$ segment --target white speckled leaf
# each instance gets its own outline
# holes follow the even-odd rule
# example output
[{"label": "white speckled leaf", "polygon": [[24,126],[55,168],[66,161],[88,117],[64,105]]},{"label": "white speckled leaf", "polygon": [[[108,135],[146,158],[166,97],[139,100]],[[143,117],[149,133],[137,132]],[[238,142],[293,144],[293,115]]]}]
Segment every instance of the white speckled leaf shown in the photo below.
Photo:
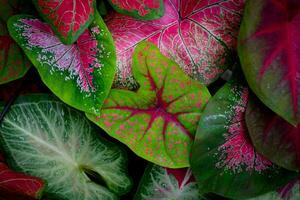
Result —
[{"label": "white speckled leaf", "polygon": [[[118,195],[125,193],[129,188],[132,183],[126,174],[126,156],[122,150],[113,144],[97,137],[97,131],[82,114],[65,106],[64,104],[47,96],[30,96],[19,98],[6,115],[0,128],[1,140],[9,162],[12,168],[34,176],[40,177],[46,181],[48,185],[45,189],[46,197],[55,198],[61,200],[77,200],[118,199]],[[102,184],[97,184],[89,179],[87,174],[97,174],[101,178]]]}]

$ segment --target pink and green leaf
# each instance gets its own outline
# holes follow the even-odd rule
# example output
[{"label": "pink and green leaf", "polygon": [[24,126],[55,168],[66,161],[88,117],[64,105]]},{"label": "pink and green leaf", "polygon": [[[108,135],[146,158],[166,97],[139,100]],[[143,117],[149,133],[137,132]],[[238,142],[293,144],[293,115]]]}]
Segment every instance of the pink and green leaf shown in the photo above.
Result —
[{"label": "pink and green leaf", "polygon": [[279,0],[254,0],[248,2],[246,8],[239,38],[239,54],[244,72],[250,86],[260,100],[276,113],[295,126],[300,122],[300,81],[299,77],[300,69],[300,54],[299,50],[300,44],[299,32],[300,20],[300,5],[298,1],[292,0],[283,1]]},{"label": "pink and green leaf", "polygon": [[3,200],[18,200],[39,199],[41,196],[45,185],[44,181],[38,178],[20,173],[12,171],[4,162],[4,159],[0,153],[0,199]]},{"label": "pink and green leaf", "polygon": [[270,160],[278,165],[288,169],[293,170],[299,171],[300,167],[300,123],[295,127],[287,122],[282,118],[276,114],[259,102],[260,101],[255,99],[250,101],[247,108],[246,119],[248,129],[253,143],[257,150],[270,159]]},{"label": "pink and green leaf", "polygon": [[68,104],[80,110],[91,113],[99,114],[99,109],[103,103],[108,94],[112,84],[115,72],[115,53],[113,41],[110,34],[100,16],[97,14],[93,23],[78,39],[77,42],[71,45],[65,45],[56,37],[50,26],[31,16],[14,16],[9,21],[9,30],[12,36],[21,47],[37,69],[44,83],[61,99]]},{"label": "pink and green leaf", "polygon": [[24,5],[24,1],[16,1],[0,0],[0,84],[2,84],[15,80],[24,76],[28,70],[30,66],[30,64],[27,59],[24,55],[22,51],[10,36],[8,32],[6,23],[9,17],[17,13],[19,14],[21,7],[23,12]]},{"label": "pink and green leaf", "polygon": [[134,198],[136,200],[165,199],[188,200],[199,200],[204,199],[199,192],[197,184],[191,172],[191,170],[186,168],[182,169],[170,169],[151,164],[146,168],[146,169]]},{"label": "pink and green leaf", "polygon": [[137,92],[119,89],[113,89],[103,105],[100,116],[88,115],[89,118],[105,130],[108,134],[124,143],[138,155],[147,160],[162,166],[173,168],[180,168],[189,166],[189,154],[197,124],[203,109],[210,96],[209,92],[206,87],[188,77],[175,62],[163,56],[155,45],[144,41],[137,46],[133,58],[133,74],[140,86]]},{"label": "pink and green leaf", "polygon": [[71,44],[75,42],[79,37],[88,27],[92,22],[94,18],[95,4],[95,0],[32,0],[44,20],[50,24],[52,29],[64,44]]},{"label": "pink and green leaf", "polygon": [[156,19],[162,17],[164,13],[164,9],[163,0],[109,0],[109,1],[115,10],[120,13],[123,14],[131,16],[137,19],[150,20]]},{"label": "pink and green leaf", "polygon": [[118,72],[115,82],[115,86],[119,88],[134,88],[137,84],[133,78],[131,64],[132,66],[131,56],[136,45],[143,41],[149,41],[156,44],[164,55],[176,61],[185,72],[191,77],[205,84],[209,84],[218,78],[231,64],[231,57],[229,56],[232,52],[236,45],[239,26],[244,3],[244,0],[224,0],[210,1],[188,0],[164,0],[165,13],[163,17],[157,20],[145,21],[137,20],[131,17],[122,15],[114,12],[107,17],[106,21],[115,41],[117,53]]},{"label": "pink and green leaf", "polygon": [[290,172],[279,167],[274,164],[256,151],[250,139],[246,125],[245,118],[245,112],[249,94],[248,88],[237,82],[232,80],[232,81],[224,85],[209,102],[206,107],[200,120],[193,147],[191,153],[191,168],[199,186],[200,191],[204,193],[211,192],[230,198],[237,199],[243,199],[253,197],[266,192],[274,190],[285,184],[298,174]]}]

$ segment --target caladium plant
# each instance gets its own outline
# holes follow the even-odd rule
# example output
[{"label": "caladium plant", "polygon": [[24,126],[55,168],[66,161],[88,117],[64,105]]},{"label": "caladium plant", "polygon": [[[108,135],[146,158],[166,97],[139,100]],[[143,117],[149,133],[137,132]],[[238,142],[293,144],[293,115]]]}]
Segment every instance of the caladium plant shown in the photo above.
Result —
[{"label": "caladium plant", "polygon": [[5,0],[0,0],[0,84],[3,84],[12,81],[21,77],[25,75],[28,70],[30,66],[30,63],[19,47],[14,41],[9,34],[7,28],[7,21],[9,17],[17,13],[21,12],[25,12],[27,7],[24,6],[24,1],[16,0],[11,1]]},{"label": "caladium plant", "polygon": [[191,153],[191,168],[195,177],[198,182],[200,191],[205,193],[210,192],[216,193],[229,198],[238,199],[243,199],[256,196],[263,193],[274,190],[283,185],[298,175],[281,168],[277,166],[256,151],[250,140],[245,120],[245,112],[249,93],[247,88],[237,81],[232,80],[222,87],[209,102],[206,107],[200,120],[199,125]]},{"label": "caladium plant", "polygon": [[95,0],[32,0],[44,20],[50,24],[52,29],[64,44],[70,44],[74,43],[85,30],[92,22],[94,17],[95,7]]},{"label": "caladium plant", "polygon": [[188,0],[164,0],[165,10],[164,16],[158,20],[142,21],[116,13],[113,13],[107,17],[107,24],[112,34],[116,44],[117,54],[118,74],[115,86],[124,88],[134,88],[136,85],[132,76],[131,64],[131,58],[134,47],[142,41],[150,41],[154,43],[159,47],[163,54],[176,61],[187,74],[205,84],[209,84],[212,82],[229,67],[231,62],[230,52],[236,45],[239,24],[243,7],[244,0],[225,0],[210,1]]},{"label": "caladium plant", "polygon": [[43,81],[61,100],[80,110],[91,113],[98,113],[104,100],[108,94],[112,84],[115,72],[115,52],[112,38],[100,16],[96,12],[94,22],[78,39],[75,44],[69,45],[64,45],[58,38],[47,24],[34,17],[21,15],[12,17],[9,21],[9,29],[10,33],[17,42],[23,49],[31,61],[38,70]]},{"label": "caladium plant", "polygon": [[131,16],[138,19],[142,19],[146,20],[155,19],[159,18],[163,16],[164,12],[163,0],[109,0],[109,1],[115,10],[120,13]]},{"label": "caladium plant", "polygon": [[253,143],[259,152],[266,156],[275,163],[287,169],[299,171],[300,167],[300,157],[299,153],[300,149],[299,144],[300,146],[300,123],[296,127],[290,124],[270,110],[266,107],[261,104],[257,99],[253,98],[253,100],[249,102],[247,109],[246,118],[247,126]]},{"label": "caladium plant", "polygon": [[300,70],[299,61],[300,55],[299,50],[300,42],[299,38],[300,14],[300,5],[298,1],[292,0],[255,0],[248,1],[246,6],[239,39],[239,53],[242,66],[246,77],[250,86],[258,97],[270,108],[290,123],[296,126],[300,121],[300,81],[299,76]]},{"label": "caladium plant", "polygon": [[77,111],[71,109],[61,102],[47,95],[34,95],[30,96],[20,97],[5,116],[1,125],[0,130],[1,144],[7,156],[8,162],[12,168],[34,176],[39,177],[47,181],[47,185],[45,189],[45,197],[50,199],[73,200],[118,199],[118,196],[125,193],[129,188],[131,184],[131,180],[127,177],[126,156],[125,152],[115,144],[101,139],[97,135],[98,131],[91,124],[82,114]]},{"label": "caladium plant", "polygon": [[151,164],[146,168],[146,169],[144,174],[142,178],[137,192],[134,198],[136,200],[165,199],[165,200],[169,199],[176,200],[199,200],[204,199],[201,195],[198,190],[197,184],[192,174],[190,169],[187,168],[183,169],[170,169]]},{"label": "caladium plant", "polygon": [[159,165],[171,168],[180,168],[189,166],[189,153],[198,121],[199,120],[203,109],[210,96],[209,92],[206,87],[188,77],[175,62],[163,56],[155,45],[147,42],[143,42],[138,45],[133,56],[133,73],[135,78],[141,87],[135,92],[121,89],[113,89],[105,102],[101,111],[101,115],[97,116],[88,114],[88,118],[93,121],[105,130],[108,134],[126,144],[138,155],[146,159]]},{"label": "caladium plant", "polygon": [[45,184],[44,181],[39,178],[30,176],[13,171],[5,164],[2,154],[0,154],[0,200],[19,200],[38,199],[40,198],[44,189]]}]

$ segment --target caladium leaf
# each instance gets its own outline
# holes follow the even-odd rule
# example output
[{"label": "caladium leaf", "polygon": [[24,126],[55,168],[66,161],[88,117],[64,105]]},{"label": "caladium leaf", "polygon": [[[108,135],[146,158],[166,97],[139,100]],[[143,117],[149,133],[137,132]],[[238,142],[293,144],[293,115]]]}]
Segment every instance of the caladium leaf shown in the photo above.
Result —
[{"label": "caladium leaf", "polygon": [[144,41],[137,46],[133,58],[133,73],[140,86],[137,92],[119,89],[113,89],[104,104],[100,116],[88,115],[89,118],[105,130],[108,134],[126,144],[138,155],[146,159],[159,165],[171,168],[180,168],[189,166],[189,152],[195,130],[203,109],[210,96],[206,87],[188,77],[175,62],[170,60],[161,54],[158,48],[154,45]]},{"label": "caladium leaf", "polygon": [[122,14],[129,15],[135,18],[148,20],[155,19],[159,18],[163,16],[164,12],[163,0],[113,0],[108,0],[116,11]]},{"label": "caladium leaf", "polygon": [[246,119],[248,129],[253,143],[257,150],[267,157],[272,161],[280,166],[291,170],[295,170],[299,171],[300,167],[300,146],[300,123],[296,127],[290,124],[259,102],[259,101],[255,99],[250,101],[247,108]]},{"label": "caladium leaf", "polygon": [[112,38],[100,16],[96,13],[95,19],[89,30],[87,30],[80,36],[75,44],[71,45],[66,45],[62,44],[52,31],[48,25],[33,17],[27,16],[14,16],[9,21],[9,30],[12,36],[23,49],[29,58],[38,70],[44,83],[60,98],[65,102],[78,109],[86,112],[99,113],[99,109],[108,94],[112,84],[115,72],[115,52]]},{"label": "caladium leaf", "polygon": [[4,158],[0,153],[0,199],[3,200],[19,200],[38,199],[41,197],[44,187],[44,181],[38,178],[30,176],[20,173],[12,171],[4,162]]},{"label": "caladium leaf", "polygon": [[24,1],[19,1],[14,0],[10,1],[6,0],[0,0],[0,84],[3,84],[15,80],[24,76],[30,67],[30,63],[24,55],[22,51],[10,36],[8,32],[6,23],[9,17],[19,12],[21,8],[24,9]]},{"label": "caladium leaf", "polygon": [[107,24],[112,34],[116,44],[118,64],[118,75],[115,83],[116,87],[124,87],[133,88],[136,84],[132,76],[131,64],[131,58],[134,47],[142,41],[146,40],[155,43],[160,49],[164,55],[176,61],[187,74],[205,84],[213,82],[230,64],[230,50],[236,46],[237,34],[244,0],[224,0],[210,1],[188,0],[164,0],[165,10],[164,16],[158,20],[142,21],[115,13],[108,16],[107,20]]},{"label": "caladium leaf", "polygon": [[71,44],[75,42],[78,38],[92,22],[94,17],[95,7],[95,0],[32,0],[40,14],[47,23],[50,24],[52,29],[64,44]]},{"label": "caladium leaf", "polygon": [[248,89],[239,83],[233,80],[222,87],[209,102],[206,107],[200,120],[193,147],[191,153],[191,168],[199,185],[200,192],[211,192],[219,194],[223,196],[235,199],[243,199],[255,196],[270,191],[274,190],[285,184],[296,176],[297,174],[288,171],[278,167],[255,150],[248,135],[245,119],[245,112],[248,99]]},{"label": "caladium leaf", "polygon": [[[64,200],[73,200],[118,199],[118,195],[122,194],[129,189],[131,182],[127,175],[127,161],[125,152],[116,145],[112,143],[99,138],[97,135],[98,130],[94,128],[85,117],[77,111],[71,109],[61,102],[47,96],[40,96],[36,95],[19,98],[16,103],[12,106],[4,118],[0,128],[1,141],[11,167],[28,174],[39,177],[47,181],[47,186],[45,189],[45,197]],[[89,179],[90,176],[96,177],[101,184],[97,184]]]},{"label": "caladium leaf", "polygon": [[298,37],[300,22],[300,5],[298,1],[292,0],[283,1],[279,0],[255,0],[253,1],[248,1],[243,22],[241,29],[239,41],[239,54],[244,72],[250,86],[258,97],[271,109],[293,125],[297,125],[300,121],[300,82],[299,78],[300,68],[299,63],[300,53],[299,51],[300,41]]},{"label": "caladium leaf", "polygon": [[298,179],[289,183],[283,187],[275,191],[273,191],[257,197],[249,199],[247,200],[296,200],[300,199],[300,180]]},{"label": "caladium leaf", "polygon": [[201,200],[202,198],[199,192],[196,181],[194,179],[190,169],[170,169],[151,164],[146,169],[144,174],[142,178],[137,192],[134,198],[136,200],[165,199],[165,200],[169,199],[176,200]]}]

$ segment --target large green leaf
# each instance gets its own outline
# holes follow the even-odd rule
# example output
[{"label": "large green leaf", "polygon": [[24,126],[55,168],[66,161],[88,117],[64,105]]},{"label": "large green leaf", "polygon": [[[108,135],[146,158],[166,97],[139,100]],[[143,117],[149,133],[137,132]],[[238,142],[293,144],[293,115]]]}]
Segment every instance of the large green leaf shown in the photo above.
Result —
[{"label": "large green leaf", "polygon": [[170,169],[151,164],[146,168],[146,169],[141,181],[137,192],[134,199],[137,200],[148,200],[152,199],[154,200],[158,199],[165,200],[201,200],[202,198],[198,190],[197,184],[192,174],[190,169],[186,168],[182,169]]},{"label": "large green leaf", "polygon": [[[8,158],[8,162],[12,168],[34,176],[40,177],[46,181],[48,185],[45,189],[46,197],[62,200],[82,200],[111,199],[118,199],[118,195],[125,193],[129,188],[132,183],[126,174],[126,154],[117,145],[101,139],[97,135],[97,131],[82,114],[66,106],[62,103],[47,96],[30,96],[19,98],[16,102],[5,116],[0,128],[1,137],[1,141]],[[90,180],[90,176],[96,177],[98,184]]]},{"label": "large green leaf", "polygon": [[146,159],[159,165],[171,168],[180,168],[189,166],[189,154],[195,131],[203,109],[210,97],[209,92],[206,87],[186,75],[175,62],[162,55],[156,46],[148,42],[143,42],[136,47],[133,59],[133,73],[135,78],[140,85],[140,87],[136,92],[119,89],[113,89],[104,104],[100,116],[88,115],[89,118],[105,130],[113,137],[128,145],[136,154]]},{"label": "large green leaf", "polygon": [[95,14],[95,19],[89,30],[87,30],[80,36],[75,44],[69,45],[64,45],[55,35],[50,26],[33,17],[27,16],[15,16],[11,18],[8,23],[10,34],[24,50],[26,54],[38,70],[44,83],[60,98],[65,102],[78,109],[87,112],[94,113],[98,113],[104,100],[107,96],[111,87],[115,72],[116,62],[115,50],[112,38],[107,28],[99,15]]},{"label": "large green leaf", "polygon": [[251,142],[246,125],[245,116],[246,105],[248,101],[248,88],[237,82],[231,81],[218,91],[214,97],[209,102],[206,107],[200,120],[197,132],[191,154],[191,167],[197,181],[202,192],[213,192],[230,198],[241,199],[255,196],[269,191],[274,190],[290,181],[297,174],[280,168],[264,157],[255,150]]}]

